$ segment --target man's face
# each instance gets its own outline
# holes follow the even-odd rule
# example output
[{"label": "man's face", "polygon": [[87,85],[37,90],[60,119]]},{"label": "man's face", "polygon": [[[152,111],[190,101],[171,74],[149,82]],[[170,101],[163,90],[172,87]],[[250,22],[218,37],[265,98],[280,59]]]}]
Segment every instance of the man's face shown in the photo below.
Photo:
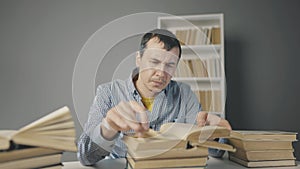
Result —
[{"label": "man's face", "polygon": [[168,51],[164,49],[164,45],[161,41],[160,43],[157,38],[153,38],[148,41],[147,46],[144,52],[142,57],[139,55],[137,56],[136,61],[137,66],[140,68],[139,77],[140,84],[142,84],[143,89],[141,90],[146,90],[146,93],[149,93],[150,96],[144,96],[149,97],[154,96],[161,91],[167,86],[175,72],[179,58],[179,48],[175,47]]}]

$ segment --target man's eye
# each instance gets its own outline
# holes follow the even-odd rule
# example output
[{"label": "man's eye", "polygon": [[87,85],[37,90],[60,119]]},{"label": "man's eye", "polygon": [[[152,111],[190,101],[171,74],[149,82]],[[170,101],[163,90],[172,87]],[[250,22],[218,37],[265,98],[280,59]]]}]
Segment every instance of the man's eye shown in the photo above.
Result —
[{"label": "man's eye", "polygon": [[176,66],[173,64],[166,64],[166,66],[172,68]]},{"label": "man's eye", "polygon": [[157,61],[150,61],[150,63],[155,64],[159,64],[159,62]]}]

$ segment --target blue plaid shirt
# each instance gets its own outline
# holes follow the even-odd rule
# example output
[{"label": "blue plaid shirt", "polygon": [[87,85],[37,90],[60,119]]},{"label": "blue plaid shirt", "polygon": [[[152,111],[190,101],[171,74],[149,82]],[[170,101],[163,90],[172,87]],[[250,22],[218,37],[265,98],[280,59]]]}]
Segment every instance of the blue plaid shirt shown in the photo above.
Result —
[{"label": "blue plaid shirt", "polygon": [[[138,71],[135,69],[130,77],[126,80],[117,80],[104,84],[98,86],[96,94],[88,116],[88,120],[84,127],[84,131],[78,141],[78,152],[77,154],[78,158],[83,165],[92,165],[109,155],[113,158],[125,157],[127,149],[122,140],[123,133],[119,133],[114,140],[110,141],[104,139],[101,134],[100,127],[102,119],[105,117],[108,111],[122,101],[129,101],[133,100],[143,105],[141,101],[141,97],[134,85],[133,78],[137,76]],[[155,98],[153,108],[151,113],[149,113],[150,128],[158,131],[162,124],[170,122],[191,123],[196,123],[196,119],[197,113],[201,110],[201,106],[198,101],[196,96],[188,85],[180,82],[173,81],[171,80],[167,87],[158,94]]]}]

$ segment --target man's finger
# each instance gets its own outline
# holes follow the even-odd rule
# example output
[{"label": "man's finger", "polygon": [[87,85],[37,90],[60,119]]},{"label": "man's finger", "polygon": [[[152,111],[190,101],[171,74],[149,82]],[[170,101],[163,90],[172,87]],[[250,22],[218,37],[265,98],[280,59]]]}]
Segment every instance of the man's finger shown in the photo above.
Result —
[{"label": "man's finger", "polygon": [[139,123],[141,123],[145,130],[148,130],[149,126],[148,127],[149,123],[148,116],[149,111],[144,107],[142,106],[138,103],[134,101],[130,101],[130,104],[135,111],[136,113],[136,118]]},{"label": "man's finger", "polygon": [[207,123],[208,121],[209,125],[215,126],[219,126],[219,124],[221,121],[223,119],[218,116],[213,114],[209,114],[207,118]]},{"label": "man's finger", "polygon": [[207,112],[202,111],[198,113],[197,116],[197,122],[198,126],[201,126],[199,127],[205,126],[207,122],[207,118],[208,114]]},{"label": "man's finger", "polygon": [[116,107],[117,110],[119,115],[123,117],[121,118],[125,118],[123,119],[126,120],[136,122],[135,115],[134,111],[128,103],[122,102],[117,106]]},{"label": "man's finger", "polygon": [[142,126],[144,129],[144,130],[148,130],[149,128],[149,124],[148,117],[149,111],[143,111],[145,112],[140,112],[136,113],[137,115],[138,117],[139,115],[140,121],[140,122]]},{"label": "man's finger", "polygon": [[232,130],[231,126],[227,120],[223,119],[222,119],[219,124],[219,126],[227,128],[228,130]]},{"label": "man's finger", "polygon": [[107,114],[106,119],[107,123],[113,128],[118,131],[123,130],[126,128],[128,128],[128,126],[126,126],[126,125],[123,121],[121,117],[116,113],[114,111],[116,110],[113,110]]}]

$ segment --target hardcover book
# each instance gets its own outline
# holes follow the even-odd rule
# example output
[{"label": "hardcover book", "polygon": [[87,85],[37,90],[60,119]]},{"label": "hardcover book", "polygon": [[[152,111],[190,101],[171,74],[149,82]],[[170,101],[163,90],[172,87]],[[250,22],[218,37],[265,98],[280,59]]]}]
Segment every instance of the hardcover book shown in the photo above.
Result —
[{"label": "hardcover book", "polygon": [[75,129],[73,120],[69,110],[66,106],[62,108],[57,110],[29,124],[18,130],[0,130],[0,150],[9,149],[12,142],[16,144],[43,147],[75,152],[77,149],[75,143]]}]

